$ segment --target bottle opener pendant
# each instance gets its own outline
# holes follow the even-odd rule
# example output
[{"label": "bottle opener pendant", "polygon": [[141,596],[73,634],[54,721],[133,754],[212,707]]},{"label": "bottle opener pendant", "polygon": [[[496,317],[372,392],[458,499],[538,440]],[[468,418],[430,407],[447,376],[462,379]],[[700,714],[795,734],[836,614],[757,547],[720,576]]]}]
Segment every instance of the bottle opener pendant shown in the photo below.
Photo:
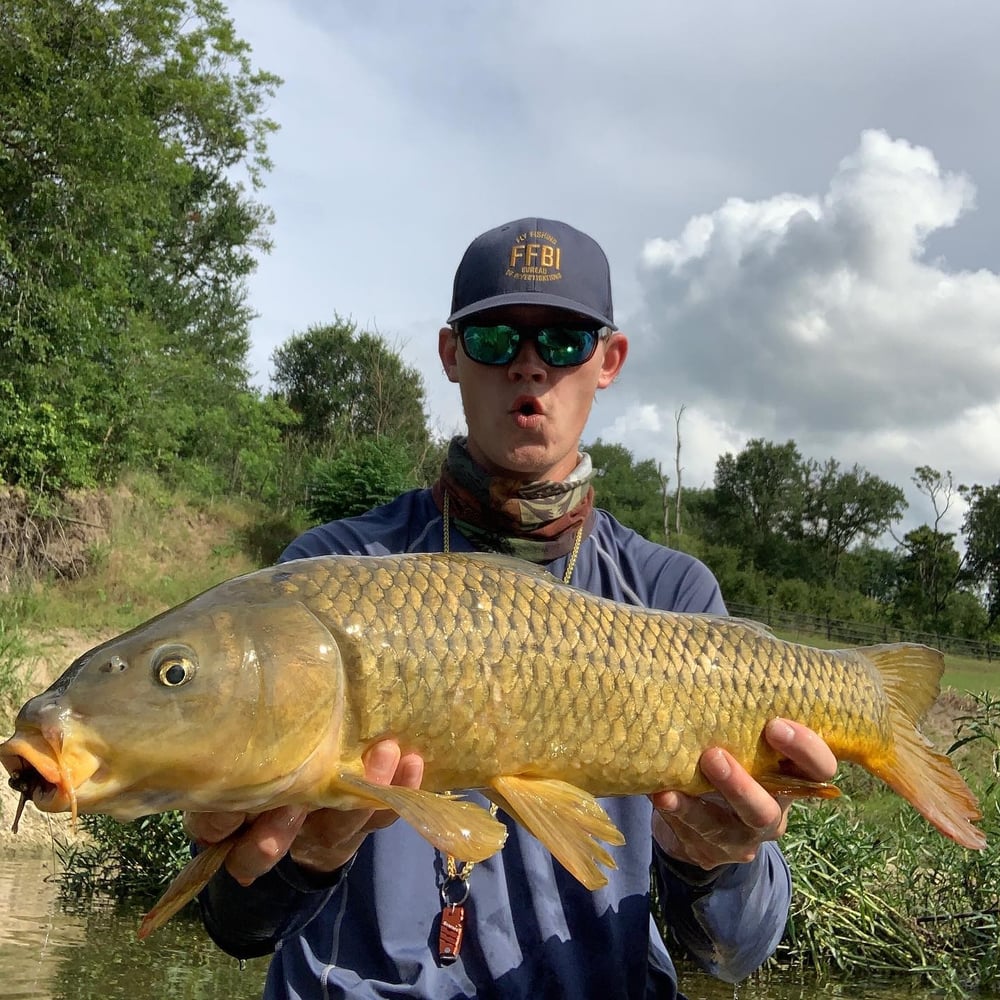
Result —
[{"label": "bottle opener pendant", "polygon": [[460,953],[464,936],[465,922],[465,903],[469,894],[468,877],[450,877],[442,886],[440,891],[442,903],[438,940],[438,958],[441,965],[450,965],[456,961]]},{"label": "bottle opener pendant", "polygon": [[464,933],[465,907],[460,904],[448,904],[441,911],[438,945],[439,951],[439,961],[443,964],[451,964],[457,960],[461,949]]}]

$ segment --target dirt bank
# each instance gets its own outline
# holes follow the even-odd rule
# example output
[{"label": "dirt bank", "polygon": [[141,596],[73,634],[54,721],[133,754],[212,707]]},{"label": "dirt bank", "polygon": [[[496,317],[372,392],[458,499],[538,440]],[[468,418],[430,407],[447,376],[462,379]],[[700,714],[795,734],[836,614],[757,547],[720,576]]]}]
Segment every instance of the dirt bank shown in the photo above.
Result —
[{"label": "dirt bank", "polygon": [[38,498],[20,489],[0,485],[0,593],[9,590],[11,582],[15,577],[38,579],[50,576],[56,579],[74,579],[86,572],[92,546],[107,540],[111,516],[111,496],[95,491],[74,491],[42,507]]}]

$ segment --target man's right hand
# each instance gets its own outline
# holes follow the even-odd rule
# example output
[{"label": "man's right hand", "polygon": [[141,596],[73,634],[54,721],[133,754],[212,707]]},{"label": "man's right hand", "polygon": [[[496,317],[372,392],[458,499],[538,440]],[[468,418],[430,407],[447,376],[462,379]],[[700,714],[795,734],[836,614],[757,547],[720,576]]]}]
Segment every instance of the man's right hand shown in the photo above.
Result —
[{"label": "man's right hand", "polygon": [[[331,873],[344,866],[354,855],[367,835],[374,830],[387,827],[399,817],[391,811],[365,809],[351,810],[321,809],[310,811],[300,806],[285,806],[258,814],[238,813],[184,813],[184,826],[190,837],[203,846],[223,840],[245,825],[245,829],[227,857],[226,868],[237,882],[246,886],[273,868],[286,853],[304,869],[317,873]],[[364,756],[365,780],[384,785],[392,784],[412,788],[419,788],[423,775],[423,759],[417,754],[402,755],[395,740],[383,740],[371,746]]]}]

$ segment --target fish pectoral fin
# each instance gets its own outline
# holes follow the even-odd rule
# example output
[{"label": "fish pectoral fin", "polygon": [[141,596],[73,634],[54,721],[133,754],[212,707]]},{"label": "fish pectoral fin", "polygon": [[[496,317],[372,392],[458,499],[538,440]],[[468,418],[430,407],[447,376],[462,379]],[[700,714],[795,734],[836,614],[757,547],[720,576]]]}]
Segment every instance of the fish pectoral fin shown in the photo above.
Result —
[{"label": "fish pectoral fin", "polygon": [[613,858],[597,841],[602,840],[617,847],[625,843],[624,837],[592,795],[569,783],[553,779],[543,779],[520,776],[500,776],[490,782],[491,790],[486,794],[543,843],[558,861],[585,886],[592,890],[607,884],[607,877],[598,865],[614,869],[616,865]]},{"label": "fish pectoral fin", "polygon": [[839,797],[841,793],[839,788],[831,783],[819,782],[780,773],[771,772],[756,776],[758,783],[772,795],[793,799],[810,798],[830,799]]},{"label": "fish pectoral fin", "polygon": [[366,801],[377,808],[387,808],[395,812],[436,848],[462,861],[477,862],[484,860],[502,848],[507,836],[507,829],[479,804],[452,796],[421,789],[378,785],[351,774],[342,774],[330,785],[334,790],[348,793]]},{"label": "fish pectoral fin", "polygon": [[238,838],[233,835],[200,851],[175,877],[152,909],[144,915],[138,931],[138,937],[143,940],[165,924],[203,889],[219,869]]}]

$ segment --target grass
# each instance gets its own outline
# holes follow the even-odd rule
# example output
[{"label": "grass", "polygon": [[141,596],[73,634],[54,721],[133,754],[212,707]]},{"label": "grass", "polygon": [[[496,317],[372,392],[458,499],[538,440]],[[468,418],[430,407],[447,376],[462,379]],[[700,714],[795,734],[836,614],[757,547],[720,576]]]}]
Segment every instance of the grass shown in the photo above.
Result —
[{"label": "grass", "polygon": [[1000,986],[1000,854],[1000,702],[989,691],[973,696],[948,695],[934,723],[942,731],[937,734],[980,802],[987,845],[983,851],[969,851],[941,837],[910,805],[861,768],[843,765],[835,782],[845,794],[833,802],[795,804],[782,846],[793,872],[793,903],[786,934],[772,963],[843,979],[897,976],[917,977],[945,996],[994,995]]},{"label": "grass", "polygon": [[796,806],[783,846],[793,875],[793,904],[786,933],[772,964],[844,979],[914,975],[948,996],[993,995],[1000,984],[1000,959],[995,945],[1000,933],[997,887],[1000,883],[1000,846],[996,796],[978,790],[985,808],[984,826],[990,841],[983,852],[967,851],[939,837],[916,812],[898,800],[882,802],[876,811],[862,795],[833,803]]},{"label": "grass", "polygon": [[108,536],[92,543],[89,553],[90,570],[77,580],[35,582],[23,595],[27,612],[23,623],[31,632],[56,628],[84,628],[94,631],[121,631],[230,577],[257,567],[256,559],[237,543],[241,531],[246,531],[256,512],[228,503],[203,507],[181,497],[165,497],[147,483],[139,483],[139,489],[119,490],[112,498]]},{"label": "grass", "polygon": [[15,623],[16,613],[12,613],[14,602],[8,598],[0,608],[0,720],[11,718],[27,696],[31,680],[31,672],[25,669],[24,664],[27,648],[22,632]]},{"label": "grass", "polygon": [[985,691],[1000,693],[1000,662],[973,659],[946,654],[943,686],[970,693]]},{"label": "grass", "polygon": [[0,596],[0,722],[6,727],[26,697],[51,681],[84,649],[130,628],[228,578],[269,564],[304,525],[248,504],[226,501],[208,503],[164,490],[154,478],[143,476],[131,479],[95,507],[94,522],[107,518],[106,531],[95,531],[87,546],[88,572],[74,580],[36,580]]}]

